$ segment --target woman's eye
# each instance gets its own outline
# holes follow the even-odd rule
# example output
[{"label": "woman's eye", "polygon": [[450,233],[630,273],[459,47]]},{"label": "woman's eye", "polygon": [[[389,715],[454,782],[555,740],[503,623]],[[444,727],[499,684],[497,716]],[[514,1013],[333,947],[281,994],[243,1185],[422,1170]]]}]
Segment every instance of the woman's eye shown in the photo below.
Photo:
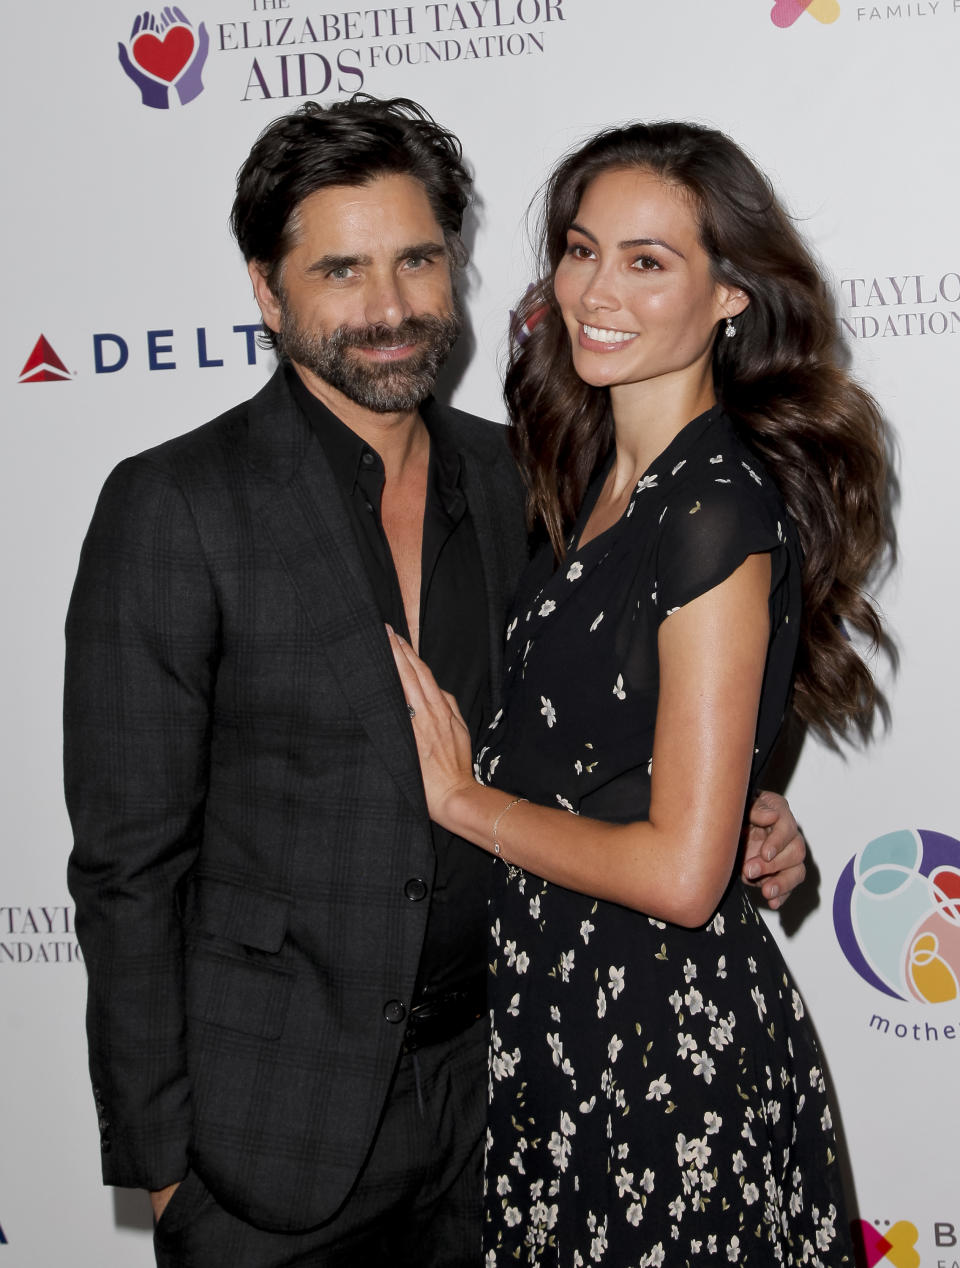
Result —
[{"label": "woman's eye", "polygon": [[593,253],[589,247],[581,243],[570,243],[567,248],[567,252],[572,258],[579,259],[587,259],[591,258]]},{"label": "woman's eye", "polygon": [[660,265],[659,261],[652,257],[648,256],[640,256],[634,263],[634,267],[639,271],[651,271],[660,269]]}]

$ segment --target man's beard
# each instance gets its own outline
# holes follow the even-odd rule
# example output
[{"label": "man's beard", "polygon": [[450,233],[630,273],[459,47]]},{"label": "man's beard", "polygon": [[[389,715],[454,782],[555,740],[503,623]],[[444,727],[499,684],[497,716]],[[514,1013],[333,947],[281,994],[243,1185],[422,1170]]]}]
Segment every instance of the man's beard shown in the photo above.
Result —
[{"label": "man's beard", "polygon": [[[357,404],[376,413],[404,412],[415,409],[432,391],[439,371],[461,332],[462,316],[456,299],[452,314],[442,317],[427,314],[408,317],[397,326],[338,327],[328,336],[300,327],[281,293],[279,297],[281,329],[277,336],[277,352],[304,367]],[[348,349],[358,347],[394,347],[405,342],[420,345],[405,358],[392,362],[375,363],[349,354]]]}]

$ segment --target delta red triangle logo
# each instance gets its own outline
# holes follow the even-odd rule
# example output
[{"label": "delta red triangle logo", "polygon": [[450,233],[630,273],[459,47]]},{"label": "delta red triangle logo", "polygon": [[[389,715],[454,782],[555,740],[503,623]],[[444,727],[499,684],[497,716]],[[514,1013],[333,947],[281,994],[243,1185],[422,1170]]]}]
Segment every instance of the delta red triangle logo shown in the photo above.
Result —
[{"label": "delta red triangle logo", "polygon": [[45,337],[41,334],[23,367],[18,380],[21,383],[72,381],[72,375]]}]

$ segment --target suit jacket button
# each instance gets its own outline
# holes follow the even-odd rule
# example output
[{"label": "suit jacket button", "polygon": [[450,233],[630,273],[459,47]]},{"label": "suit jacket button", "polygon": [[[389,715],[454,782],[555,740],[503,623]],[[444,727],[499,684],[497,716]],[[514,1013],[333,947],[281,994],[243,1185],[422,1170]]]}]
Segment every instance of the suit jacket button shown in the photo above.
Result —
[{"label": "suit jacket button", "polygon": [[383,1012],[384,1018],[389,1022],[393,1024],[397,1024],[403,1021],[406,1016],[406,1007],[400,1000],[390,1000],[384,1005]]},{"label": "suit jacket button", "polygon": [[412,902],[419,902],[427,895],[427,886],[424,880],[418,877],[410,878],[405,884],[404,889],[405,896]]}]

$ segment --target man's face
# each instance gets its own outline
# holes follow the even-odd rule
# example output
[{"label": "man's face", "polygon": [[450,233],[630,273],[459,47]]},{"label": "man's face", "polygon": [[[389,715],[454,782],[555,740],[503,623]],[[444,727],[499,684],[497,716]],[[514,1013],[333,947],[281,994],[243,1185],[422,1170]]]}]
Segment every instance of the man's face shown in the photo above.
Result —
[{"label": "man's face", "polygon": [[431,392],[438,372],[460,331],[444,237],[421,182],[407,175],[385,175],[358,187],[334,186],[312,193],[298,207],[295,244],[284,260],[276,293],[271,292],[255,262],[249,267],[265,323],[280,336],[280,349],[298,366],[321,399],[329,398],[328,387],[376,414],[411,411]]}]

